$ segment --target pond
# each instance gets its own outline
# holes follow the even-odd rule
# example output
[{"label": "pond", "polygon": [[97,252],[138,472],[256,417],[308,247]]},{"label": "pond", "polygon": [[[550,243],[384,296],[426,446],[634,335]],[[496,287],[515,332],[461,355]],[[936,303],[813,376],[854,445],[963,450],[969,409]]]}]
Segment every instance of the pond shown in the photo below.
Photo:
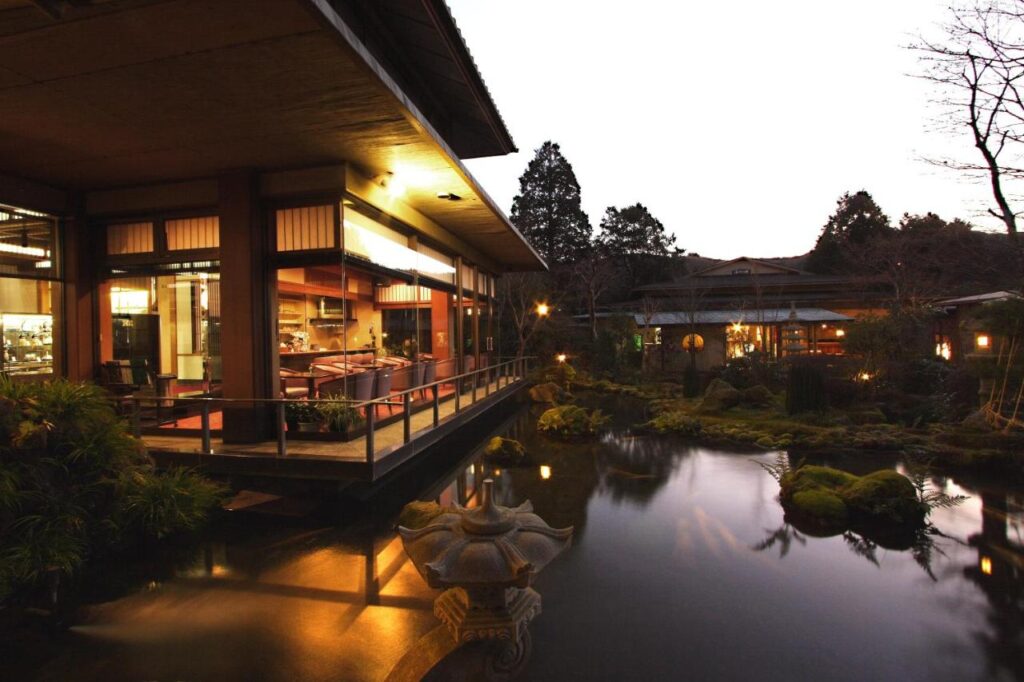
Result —
[{"label": "pond", "polygon": [[[36,638],[0,663],[0,678],[55,680],[382,680],[400,657],[437,623],[430,608],[437,592],[428,588],[404,555],[392,527],[401,504],[414,498],[472,502],[484,476],[494,478],[500,502],[513,505],[527,499],[552,527],[575,526],[573,545],[538,577],[544,612],[531,623],[533,651],[521,680],[610,679],[830,679],[1024,680],[1024,495],[1000,482],[935,476],[932,485],[971,498],[957,507],[933,512],[934,534],[912,549],[886,549],[854,534],[819,539],[786,524],[777,500],[778,484],[754,462],[773,463],[778,453],[736,453],[711,449],[669,437],[635,434],[627,427],[640,418],[632,404],[617,404],[613,425],[597,443],[557,445],[534,432],[537,409],[517,408],[496,431],[524,441],[531,463],[510,469],[481,459],[478,446],[441,454],[381,490],[360,491],[364,500],[340,510],[330,524],[314,514],[291,518],[256,512],[303,509],[301,497],[236,512],[183,561],[155,569],[152,577],[80,609],[73,628],[52,638]],[[903,464],[893,458],[863,456],[819,462],[860,473]]]}]

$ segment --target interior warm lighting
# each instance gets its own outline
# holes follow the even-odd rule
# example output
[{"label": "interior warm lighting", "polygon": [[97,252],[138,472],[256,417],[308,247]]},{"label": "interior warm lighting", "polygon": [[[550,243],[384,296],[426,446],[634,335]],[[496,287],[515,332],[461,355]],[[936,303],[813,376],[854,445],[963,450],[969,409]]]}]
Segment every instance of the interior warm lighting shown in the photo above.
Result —
[{"label": "interior warm lighting", "polygon": [[556,360],[560,363],[565,363],[567,359],[567,355],[564,353],[560,353],[556,355]]},{"label": "interior warm lighting", "polygon": [[936,344],[935,351],[936,356],[940,357],[946,360],[950,360],[952,355],[951,350],[950,344],[947,342],[941,342]]},{"label": "interior warm lighting", "polygon": [[35,267],[41,269],[46,269],[52,267],[52,261],[48,259],[43,260],[35,262]]},{"label": "interior warm lighting", "polygon": [[980,560],[980,568],[981,572],[985,575],[992,575],[993,569],[992,561],[990,557],[986,556],[982,556]]},{"label": "interior warm lighting", "polygon": [[550,308],[548,304],[544,303],[538,303],[536,307],[536,311],[537,315],[542,317],[547,316],[550,312]]},{"label": "interior warm lighting", "polygon": [[344,221],[346,244],[346,249],[361,253],[366,253],[371,261],[381,266],[396,270],[415,271],[429,275],[453,275],[456,269],[450,265],[390,240],[346,219]]},{"label": "interior warm lighting", "polygon": [[48,258],[50,254],[47,250],[40,247],[32,247],[0,242],[0,252],[44,258]]},{"label": "interior warm lighting", "polygon": [[147,312],[149,308],[149,293],[147,290],[131,289],[125,289],[118,287],[112,287],[110,291],[111,301],[111,311],[116,314],[135,314]]},{"label": "interior warm lighting", "polygon": [[843,338],[845,335],[845,331],[842,329],[837,329],[835,333],[837,338]]},{"label": "interior warm lighting", "polygon": [[990,346],[990,337],[986,334],[978,334],[976,337],[976,344],[977,348],[982,349],[988,349]]},{"label": "interior warm lighting", "polygon": [[496,477],[501,476],[501,469],[496,468],[496,469],[493,470],[493,475]]},{"label": "interior warm lighting", "polygon": [[540,465],[539,472],[541,479],[546,480],[550,479],[552,472],[550,466],[546,465]]},{"label": "interior warm lighting", "polygon": [[739,322],[734,322],[732,325],[732,331],[735,333],[739,333],[742,331],[743,327],[741,323]]},{"label": "interior warm lighting", "polygon": [[872,377],[872,376],[869,372],[863,371],[858,374],[858,379],[862,381],[870,381]]}]

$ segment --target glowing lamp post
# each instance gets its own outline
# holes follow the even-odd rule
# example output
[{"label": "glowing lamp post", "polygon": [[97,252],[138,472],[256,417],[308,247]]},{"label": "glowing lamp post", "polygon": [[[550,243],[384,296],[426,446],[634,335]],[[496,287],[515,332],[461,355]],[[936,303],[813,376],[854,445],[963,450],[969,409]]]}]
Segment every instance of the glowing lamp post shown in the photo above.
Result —
[{"label": "glowing lamp post", "polygon": [[536,312],[539,317],[544,317],[548,316],[550,312],[550,308],[548,304],[544,303],[538,303],[536,306]]}]

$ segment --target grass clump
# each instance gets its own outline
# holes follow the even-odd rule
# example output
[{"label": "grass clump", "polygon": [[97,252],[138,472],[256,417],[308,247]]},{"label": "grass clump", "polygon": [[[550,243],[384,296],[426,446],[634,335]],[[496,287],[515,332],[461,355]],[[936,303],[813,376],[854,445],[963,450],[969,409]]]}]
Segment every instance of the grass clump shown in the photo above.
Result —
[{"label": "grass clump", "polygon": [[413,530],[425,527],[442,514],[455,513],[456,509],[449,507],[443,507],[436,502],[415,500],[406,504],[400,513],[397,524],[401,527]]}]

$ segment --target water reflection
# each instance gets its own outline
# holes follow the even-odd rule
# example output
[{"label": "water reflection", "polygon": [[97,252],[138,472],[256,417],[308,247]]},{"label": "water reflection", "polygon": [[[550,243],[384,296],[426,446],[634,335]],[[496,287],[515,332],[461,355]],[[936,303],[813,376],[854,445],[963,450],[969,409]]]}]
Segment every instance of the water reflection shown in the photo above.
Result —
[{"label": "water reflection", "polygon": [[[467,448],[391,482],[334,523],[279,523],[248,515],[215,532],[186,566],[162,567],[128,594],[110,593],[81,613],[78,626],[53,643],[17,653],[32,660],[10,673],[10,658],[0,662],[0,679],[93,680],[147,679],[380,680],[413,645],[438,625],[430,609],[435,596],[404,556],[392,528],[402,503],[414,498],[475,506],[483,478],[494,477],[500,503],[511,506],[530,498],[538,514],[554,527],[576,526],[574,545],[537,580],[545,611],[532,623],[533,651],[524,679],[830,679],[1024,680],[1024,516],[1021,494],[1001,481],[932,475],[934,487],[971,496],[962,506],[933,512],[934,532],[899,541],[858,532],[820,539],[784,518],[775,482],[749,460],[775,458],[714,451],[669,437],[636,436],[627,427],[641,416],[625,414],[599,442],[562,445],[535,434],[536,414],[524,409],[501,428],[501,434],[522,441],[529,457],[520,467],[484,460],[480,448]],[[890,454],[877,457],[821,457],[813,461],[859,473],[904,465]]]}]

